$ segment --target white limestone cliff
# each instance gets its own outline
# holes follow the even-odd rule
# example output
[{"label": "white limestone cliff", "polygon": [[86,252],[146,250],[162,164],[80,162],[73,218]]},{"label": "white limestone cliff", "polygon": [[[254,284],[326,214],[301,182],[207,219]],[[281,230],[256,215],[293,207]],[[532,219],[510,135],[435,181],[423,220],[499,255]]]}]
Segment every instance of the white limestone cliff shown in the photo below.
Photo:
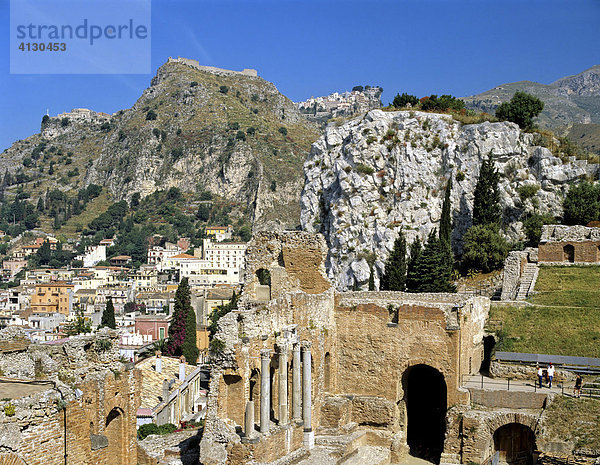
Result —
[{"label": "white limestone cliff", "polygon": [[[301,226],[308,231],[321,231],[325,236],[329,246],[328,275],[339,290],[347,290],[357,285],[366,288],[370,272],[368,261],[373,260],[376,287],[399,229],[403,228],[410,244],[417,236],[424,240],[432,228],[438,227],[447,179],[452,175],[453,247],[458,254],[462,249],[461,238],[471,223],[474,190],[482,160],[491,153],[501,176],[500,189],[506,235],[512,240],[523,239],[522,223],[523,213],[531,209],[562,216],[562,199],[570,183],[596,172],[597,166],[574,160],[564,163],[547,149],[533,144],[534,136],[523,132],[513,123],[486,123],[465,125],[446,115],[407,111],[388,112],[373,110],[338,127],[331,125],[314,145],[304,166],[305,185],[301,198]],[[533,184],[539,188],[533,198],[521,200],[517,189],[526,184]]]}]

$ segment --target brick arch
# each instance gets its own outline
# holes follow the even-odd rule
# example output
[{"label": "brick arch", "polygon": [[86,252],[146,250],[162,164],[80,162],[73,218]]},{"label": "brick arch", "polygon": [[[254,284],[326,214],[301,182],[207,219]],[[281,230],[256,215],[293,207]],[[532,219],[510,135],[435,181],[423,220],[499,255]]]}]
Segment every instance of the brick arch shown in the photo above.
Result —
[{"label": "brick arch", "polygon": [[18,456],[18,454],[14,453],[7,453],[3,454],[0,454],[0,465],[27,465],[25,461]]},{"label": "brick arch", "polygon": [[480,439],[478,448],[482,454],[482,462],[488,458],[491,454],[491,449],[493,448],[494,434],[499,428],[509,424],[516,423],[530,428],[534,435],[536,435],[537,423],[538,419],[535,415],[520,413],[497,413],[492,417],[485,420],[480,429]]}]

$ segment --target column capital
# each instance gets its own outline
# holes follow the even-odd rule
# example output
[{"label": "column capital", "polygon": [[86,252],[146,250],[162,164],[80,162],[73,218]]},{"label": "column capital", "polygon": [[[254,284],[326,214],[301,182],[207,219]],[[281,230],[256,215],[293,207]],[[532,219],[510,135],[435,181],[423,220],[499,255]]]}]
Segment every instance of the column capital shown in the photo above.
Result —
[{"label": "column capital", "polygon": [[277,344],[277,353],[280,354],[287,354],[289,350],[290,346],[290,344],[286,342],[282,342]]},{"label": "column capital", "polygon": [[310,350],[312,346],[312,342],[310,341],[302,341],[300,344],[303,349],[306,350]]},{"label": "column capital", "polygon": [[270,358],[272,351],[271,349],[261,349],[260,353],[261,357],[261,359],[266,359]]}]

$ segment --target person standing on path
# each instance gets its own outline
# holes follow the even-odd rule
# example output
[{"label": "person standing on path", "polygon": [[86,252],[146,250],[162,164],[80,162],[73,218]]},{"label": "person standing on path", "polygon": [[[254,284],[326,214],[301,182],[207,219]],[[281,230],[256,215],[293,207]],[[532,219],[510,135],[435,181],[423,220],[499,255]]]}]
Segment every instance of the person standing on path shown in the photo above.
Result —
[{"label": "person standing on path", "polygon": [[551,388],[552,386],[552,381],[555,373],[555,369],[552,363],[549,363],[548,369],[547,370],[549,382],[548,383],[548,387]]},{"label": "person standing on path", "polygon": [[582,378],[580,374],[577,374],[574,388],[574,396],[578,398],[582,397],[581,396]]},{"label": "person standing on path", "polygon": [[539,382],[539,388],[542,388],[543,375],[543,371],[542,367],[538,364],[537,365],[538,369],[537,370],[537,374]]}]

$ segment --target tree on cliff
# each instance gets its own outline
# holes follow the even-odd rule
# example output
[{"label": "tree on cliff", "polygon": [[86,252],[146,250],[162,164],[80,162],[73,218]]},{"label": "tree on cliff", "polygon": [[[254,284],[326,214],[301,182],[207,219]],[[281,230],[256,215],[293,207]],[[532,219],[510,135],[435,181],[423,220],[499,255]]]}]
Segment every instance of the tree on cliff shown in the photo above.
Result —
[{"label": "tree on cliff", "polygon": [[406,256],[406,240],[402,229],[395,240],[393,249],[388,258],[385,265],[385,271],[381,280],[381,290],[401,291],[405,291],[407,269]]},{"label": "tree on cliff", "polygon": [[538,98],[521,91],[517,91],[509,102],[503,102],[496,110],[496,117],[500,119],[516,123],[523,129],[530,129],[533,125],[533,119],[544,109],[544,103]]},{"label": "tree on cliff", "polygon": [[578,184],[571,185],[563,203],[564,211],[564,223],[568,225],[587,225],[590,221],[594,221],[598,220],[600,212],[600,189],[594,184],[585,181]]},{"label": "tree on cliff", "polygon": [[423,250],[419,255],[414,265],[414,278],[412,291],[417,292],[455,292],[455,288],[451,281],[451,272],[452,268],[448,266],[447,257],[445,251],[445,246],[438,236],[437,230],[433,229],[430,233],[426,244]]},{"label": "tree on cliff", "polygon": [[113,302],[111,297],[108,296],[106,306],[103,312],[101,322],[101,327],[108,327],[112,329],[116,329],[115,313],[114,308]]},{"label": "tree on cliff", "polygon": [[499,174],[490,155],[483,161],[474,195],[473,226],[469,228],[463,237],[464,243],[462,261],[463,267],[470,269],[475,269],[487,272],[501,268],[509,250],[509,245],[501,233],[500,228],[502,217],[502,209],[500,203],[500,195],[498,186],[499,180]]},{"label": "tree on cliff", "polygon": [[446,186],[445,196],[443,201],[441,217],[440,222],[440,240],[445,242],[451,244],[452,223],[451,212],[451,201],[450,199],[452,187],[452,176],[450,176]]},{"label": "tree on cliff", "polygon": [[188,314],[191,310],[190,295],[190,290],[188,282],[188,278],[183,278],[180,283],[176,291],[173,315],[168,331],[169,340],[167,346],[167,353],[172,356],[178,356],[182,355],[182,351],[185,339],[186,339],[187,321]]},{"label": "tree on cliff", "polygon": [[420,239],[417,237],[413,242],[410,247],[409,259],[407,265],[407,272],[406,287],[408,291],[414,292],[417,286],[419,281],[419,277],[416,273],[416,265],[422,252],[422,245]]},{"label": "tree on cliff", "polygon": [[483,160],[474,193],[473,220],[473,225],[477,225],[492,226],[498,228],[500,225],[502,217],[502,211],[500,203],[500,194],[498,185],[500,178],[499,173],[492,158],[491,152],[488,157]]}]

